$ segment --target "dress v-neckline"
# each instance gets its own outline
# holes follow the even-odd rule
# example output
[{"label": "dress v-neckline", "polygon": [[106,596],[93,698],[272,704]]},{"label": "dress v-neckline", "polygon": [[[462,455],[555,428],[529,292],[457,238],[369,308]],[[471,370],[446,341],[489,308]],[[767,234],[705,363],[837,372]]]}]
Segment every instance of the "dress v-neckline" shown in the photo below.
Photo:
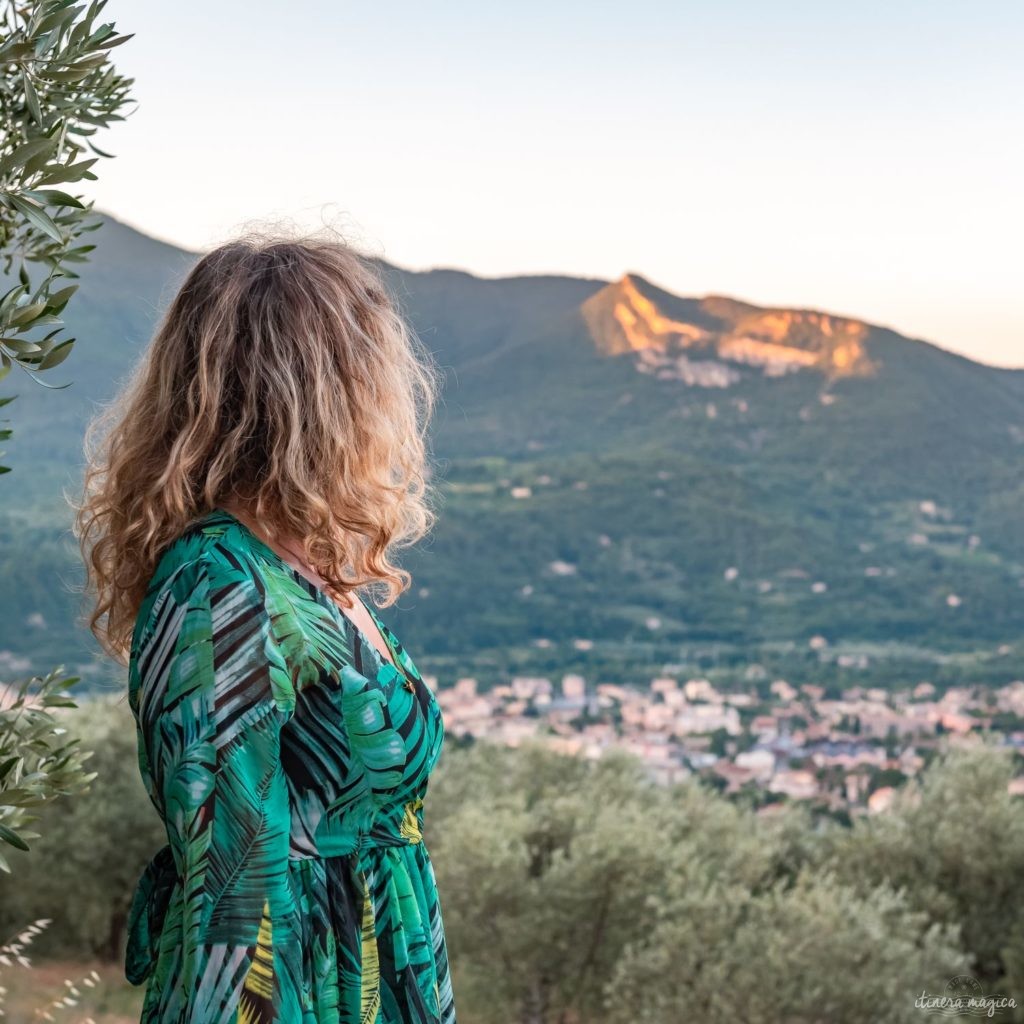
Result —
[{"label": "dress v-neckline", "polygon": [[407,688],[413,689],[414,681],[401,662],[395,650],[390,633],[386,626],[360,596],[353,591],[354,599],[358,600],[376,626],[387,649],[387,655],[367,636],[365,631],[356,623],[326,591],[286,559],[239,518],[227,510],[218,506],[209,515],[221,515],[227,518],[241,530],[246,537],[275,562],[288,570],[309,587],[321,598],[330,605],[346,625],[352,636],[375,653],[382,664],[390,664],[406,681]]}]

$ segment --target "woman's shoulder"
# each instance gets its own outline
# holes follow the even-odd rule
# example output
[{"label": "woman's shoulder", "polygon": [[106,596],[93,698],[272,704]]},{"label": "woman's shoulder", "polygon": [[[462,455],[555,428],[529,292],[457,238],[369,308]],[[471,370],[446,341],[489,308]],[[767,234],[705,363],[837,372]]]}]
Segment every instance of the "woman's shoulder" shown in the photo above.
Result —
[{"label": "woman's shoulder", "polygon": [[295,595],[288,588],[288,579],[276,572],[258,550],[254,550],[247,535],[232,518],[216,510],[198,517],[162,551],[137,617],[132,646],[132,661],[147,661],[147,652],[162,647],[170,636],[182,636],[186,626],[195,641],[202,632],[213,645],[228,648],[253,646],[279,657],[290,670],[304,663],[306,642],[304,626]]},{"label": "woman's shoulder", "polygon": [[133,648],[137,646],[150,621],[169,610],[219,603],[227,598],[244,596],[246,605],[261,607],[265,604],[267,586],[261,561],[248,548],[245,537],[224,514],[215,511],[203,514],[193,521],[162,550],[149,580],[143,600],[138,611]]},{"label": "woman's shoulder", "polygon": [[231,536],[230,523],[221,515],[211,512],[199,516],[162,549],[148,584],[146,598],[149,603],[159,594],[168,592],[180,599],[214,577],[250,575],[258,568],[247,557],[240,537]]},{"label": "woman's shoulder", "polygon": [[289,716],[295,708],[294,683],[300,679],[305,661],[305,635],[300,617],[281,599],[278,587],[258,553],[251,551],[245,536],[221,516],[211,512],[198,518],[163,549],[136,621],[129,666],[129,693],[133,709],[141,707],[141,694],[148,694],[143,703],[184,679],[186,687],[207,691],[211,700],[251,702],[253,709],[244,714],[264,714],[267,707],[259,702],[266,696],[279,711]]}]

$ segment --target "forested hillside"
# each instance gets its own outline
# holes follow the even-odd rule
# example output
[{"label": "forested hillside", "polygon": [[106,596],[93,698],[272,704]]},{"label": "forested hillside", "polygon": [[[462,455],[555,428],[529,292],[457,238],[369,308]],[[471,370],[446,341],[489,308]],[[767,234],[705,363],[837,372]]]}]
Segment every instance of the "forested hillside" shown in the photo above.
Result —
[{"label": "forested hillside", "polygon": [[[594,679],[641,682],[665,669],[729,678],[756,661],[774,674],[836,686],[854,681],[896,686],[907,682],[1008,681],[1024,674],[1024,528],[1023,524],[1024,372],[995,369],[868,324],[815,311],[767,310],[725,298],[681,299],[632,274],[617,282],[555,277],[483,279],[449,269],[415,273],[385,268],[402,307],[445,371],[446,387],[432,436],[442,508],[437,531],[405,558],[416,586],[383,614],[441,682],[475,673],[485,686],[513,671],[550,674],[577,670]],[[52,381],[73,386],[49,391],[13,374],[7,383],[20,397],[5,409],[14,429],[0,522],[0,625],[0,669],[42,668],[60,660],[98,679],[109,678],[109,665],[89,665],[95,649],[75,619],[79,576],[61,488],[77,493],[82,427],[98,403],[107,401],[148,340],[152,323],[193,257],[108,219],[71,319],[79,344]]]}]

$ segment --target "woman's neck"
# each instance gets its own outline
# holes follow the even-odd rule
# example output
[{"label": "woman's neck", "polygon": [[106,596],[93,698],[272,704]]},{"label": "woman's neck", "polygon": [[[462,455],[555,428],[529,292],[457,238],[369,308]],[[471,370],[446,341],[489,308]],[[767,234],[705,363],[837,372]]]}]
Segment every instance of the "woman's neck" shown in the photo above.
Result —
[{"label": "woman's neck", "polygon": [[[326,588],[328,583],[306,564],[301,554],[301,542],[295,538],[287,537],[271,540],[268,533],[247,509],[234,502],[221,502],[220,506],[238,519],[277,554],[318,587]],[[351,596],[342,607],[354,608]]]}]

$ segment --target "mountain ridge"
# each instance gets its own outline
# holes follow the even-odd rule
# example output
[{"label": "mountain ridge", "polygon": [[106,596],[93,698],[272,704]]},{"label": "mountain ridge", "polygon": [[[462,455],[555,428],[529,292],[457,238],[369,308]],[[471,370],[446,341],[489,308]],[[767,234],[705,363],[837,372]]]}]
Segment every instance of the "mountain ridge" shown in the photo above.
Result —
[{"label": "mountain ridge", "polygon": [[[710,310],[730,307],[743,313],[796,313],[861,324],[870,330],[885,331],[907,341],[922,344],[984,367],[1024,377],[1024,367],[1008,367],[992,364],[946,347],[930,339],[914,334],[909,334],[893,326],[850,314],[838,313],[816,305],[765,304],[719,292],[710,292],[697,296],[684,295],[656,284],[642,271],[628,270],[615,279],[592,275],[549,272],[485,275],[463,268],[444,264],[425,268],[406,267],[380,256],[370,254],[368,258],[390,275],[402,278],[437,279],[447,277],[481,285],[559,284],[566,283],[596,291],[631,280],[657,291],[673,300],[699,304]],[[131,226],[108,211],[97,211],[103,220],[140,241],[180,255],[187,260],[198,258],[201,253],[149,235],[141,229]]]}]

